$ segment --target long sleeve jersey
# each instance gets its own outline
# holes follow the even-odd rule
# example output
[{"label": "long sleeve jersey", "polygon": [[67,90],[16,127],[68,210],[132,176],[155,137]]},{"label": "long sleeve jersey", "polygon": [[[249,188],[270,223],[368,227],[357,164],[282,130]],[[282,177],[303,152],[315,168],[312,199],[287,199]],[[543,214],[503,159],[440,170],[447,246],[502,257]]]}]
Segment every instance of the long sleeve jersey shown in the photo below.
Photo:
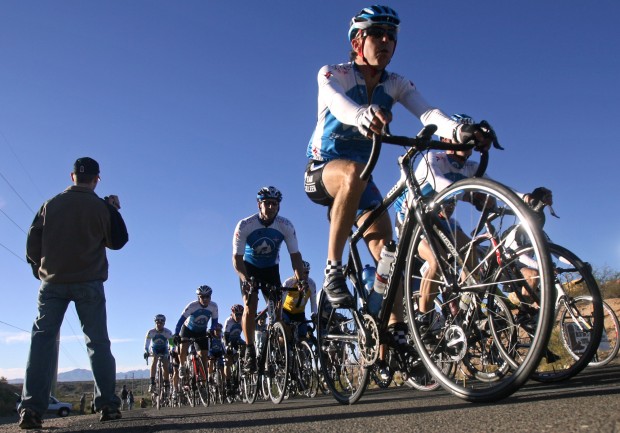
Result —
[{"label": "long sleeve jersey", "polygon": [[358,117],[370,104],[376,104],[386,111],[390,111],[395,103],[399,102],[425,125],[434,124],[438,127],[437,135],[452,139],[460,125],[440,110],[430,105],[423,97],[411,81],[395,73],[383,71],[382,76],[372,95],[368,95],[365,80],[354,62],[344,64],[326,65],[318,72],[318,121],[307,149],[307,157],[314,160],[327,161],[334,159],[345,159],[364,163],[368,160],[372,144],[371,140],[361,134],[355,125]]},{"label": "long sleeve jersey", "polygon": [[206,332],[210,320],[210,329],[213,330],[218,322],[218,307],[216,303],[212,301],[205,307],[197,300],[188,304],[185,308],[175,328],[175,334],[179,334],[182,326],[185,325],[190,331],[198,333]]}]

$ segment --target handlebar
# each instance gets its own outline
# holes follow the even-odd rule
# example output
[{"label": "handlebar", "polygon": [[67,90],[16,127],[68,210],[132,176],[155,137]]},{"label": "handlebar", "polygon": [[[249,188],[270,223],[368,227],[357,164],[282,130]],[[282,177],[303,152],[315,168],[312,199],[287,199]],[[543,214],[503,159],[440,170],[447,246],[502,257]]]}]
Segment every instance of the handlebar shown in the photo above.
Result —
[{"label": "handlebar", "polygon": [[[398,136],[386,134],[382,135],[374,134],[373,136],[371,153],[369,159],[360,176],[360,180],[368,180],[378,160],[381,151],[382,143],[386,143],[405,147],[409,147],[418,152],[426,150],[469,150],[475,148],[475,143],[461,144],[448,143],[431,139],[438,127],[433,124],[429,124],[424,127],[416,137]],[[481,177],[485,172],[488,165],[489,156],[487,151],[481,151],[480,162],[474,177]]]}]

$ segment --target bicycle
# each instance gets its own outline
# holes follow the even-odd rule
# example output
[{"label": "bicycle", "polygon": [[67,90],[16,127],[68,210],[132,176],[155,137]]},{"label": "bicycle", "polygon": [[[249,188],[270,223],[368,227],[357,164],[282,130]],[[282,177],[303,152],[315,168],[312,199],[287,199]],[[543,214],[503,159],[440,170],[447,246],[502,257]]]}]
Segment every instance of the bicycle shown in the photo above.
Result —
[{"label": "bicycle", "polygon": [[620,322],[614,310],[607,302],[603,301],[604,319],[604,325],[600,343],[596,353],[595,354],[589,364],[590,367],[600,367],[609,364],[617,355],[620,348]]},{"label": "bicycle", "polygon": [[[382,142],[404,146],[408,149],[398,160],[400,178],[378,207],[369,212],[365,220],[349,237],[349,253],[345,274],[353,288],[355,302],[353,306],[330,305],[323,292],[320,297],[318,335],[321,367],[333,396],[341,404],[352,404],[359,400],[367,386],[369,370],[378,358],[380,344],[388,342],[386,337],[387,323],[394,302],[398,301],[396,294],[400,284],[404,284],[404,299],[410,332],[417,352],[429,373],[443,387],[461,398],[475,402],[496,401],[513,393],[528,379],[546,345],[551,326],[553,285],[551,268],[546,242],[541,230],[532,223],[529,209],[509,188],[491,180],[474,178],[459,181],[429,199],[424,199],[413,171],[414,159],[427,149],[471,149],[474,145],[454,145],[430,140],[436,128],[429,124],[417,137],[375,136],[369,160],[362,174],[362,180],[368,178],[378,159]],[[535,286],[530,286],[524,277],[518,277],[538,307],[538,314],[532,318],[533,338],[523,362],[518,367],[493,381],[470,380],[456,370],[479,337],[473,316],[484,299],[493,310],[495,281],[481,279],[483,268],[495,254],[507,249],[503,241],[490,248],[491,255],[478,258],[474,248],[481,247],[520,227],[530,244],[529,251],[540,264]],[[394,202],[406,188],[411,192],[407,210],[380,310],[376,317],[368,313],[368,298],[362,283],[362,264],[357,246],[363,234]],[[442,317],[441,310],[436,316],[441,318],[428,328],[420,326],[416,321],[419,297],[419,283],[425,275],[419,274],[423,262],[417,249],[424,238],[440,268],[437,279],[442,307],[454,306],[455,311]],[[461,245],[456,243],[455,228],[442,216],[451,215],[462,224],[464,231],[474,233],[478,240]],[[492,207],[496,210],[496,218],[488,224],[494,226],[495,237],[485,235],[485,222]],[[470,302],[461,306],[458,300],[462,297]],[[484,344],[493,344],[493,338],[487,338]],[[487,168],[484,161],[480,168]]]},{"label": "bicycle", "polygon": [[226,349],[227,359],[229,359],[230,365],[230,371],[229,384],[230,386],[225,389],[225,401],[232,403],[236,401],[245,401],[246,399],[243,391],[242,380],[242,360],[245,354],[245,343],[239,343],[235,345],[227,345]]},{"label": "bicycle", "polygon": [[[170,405],[168,395],[169,388],[165,384],[170,382],[164,379],[164,370],[163,355],[149,354],[149,357],[153,357],[156,358],[157,365],[156,366],[155,385],[152,389],[151,393],[152,405],[156,407],[158,411],[163,407]],[[147,366],[148,364],[148,356],[146,359]]]},{"label": "bicycle", "polygon": [[[208,407],[210,403],[208,381],[208,372],[204,365],[201,356],[197,353],[201,351],[198,345],[198,341],[205,339],[208,341],[208,336],[197,338],[182,338],[182,341],[189,342],[189,348],[185,366],[180,368],[185,368],[187,374],[183,378],[183,382],[182,387],[191,407],[196,407],[201,401],[203,406]],[[208,351],[208,348],[204,349]]]},{"label": "bicycle", "polygon": [[[313,349],[307,341],[299,337],[299,330],[301,325],[312,324],[312,319],[300,322],[293,321],[289,324],[290,328],[289,331],[291,335],[289,356],[291,361],[290,366],[289,379],[287,387],[289,395],[293,396],[297,394],[312,397],[316,396],[318,385],[318,377],[315,357]],[[313,332],[313,327],[308,325],[308,333]]]},{"label": "bicycle", "polygon": [[276,308],[279,310],[283,291],[297,290],[254,281],[250,294],[261,288],[265,294],[267,303],[267,313],[268,323],[266,333],[266,341],[257,352],[257,372],[248,371],[243,365],[242,381],[247,399],[247,402],[251,404],[255,402],[259,393],[259,388],[263,386],[263,379],[266,378],[268,395],[275,404],[279,404],[285,397],[289,371],[288,343],[284,324],[281,320],[277,320]]}]

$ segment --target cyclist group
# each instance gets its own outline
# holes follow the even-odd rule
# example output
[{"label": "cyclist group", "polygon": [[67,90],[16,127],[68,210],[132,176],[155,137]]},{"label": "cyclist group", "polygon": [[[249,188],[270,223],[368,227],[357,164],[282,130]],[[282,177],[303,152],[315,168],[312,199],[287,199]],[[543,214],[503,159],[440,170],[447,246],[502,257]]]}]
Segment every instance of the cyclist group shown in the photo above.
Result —
[{"label": "cyclist group", "polygon": [[[398,13],[388,6],[373,5],[362,10],[351,19],[348,35],[352,50],[350,62],[322,67],[318,74],[318,120],[307,148],[308,162],[305,173],[305,192],[313,202],[327,207],[330,223],[323,291],[333,307],[351,306],[353,298],[347,287],[342,259],[344,248],[352,227],[361,225],[371,210],[381,203],[383,197],[371,177],[368,181],[361,180],[360,175],[369,158],[373,136],[385,133],[392,119],[392,107],[398,101],[425,125],[434,124],[442,141],[458,144],[475,141],[477,150],[487,151],[496,138],[487,122],[476,123],[470,116],[462,114],[448,115],[426,101],[411,80],[386,70],[396,49],[400,24]],[[294,273],[285,283],[284,287],[297,287],[299,292],[284,292],[281,317],[285,322],[305,320],[305,308],[309,299],[313,318],[317,314],[316,286],[309,276],[309,264],[302,259],[293,223],[279,214],[282,194],[276,187],[262,187],[257,194],[258,212],[237,222],[233,239],[233,267],[239,278],[242,304],[235,304],[223,327],[223,343],[211,344],[209,353],[205,342],[198,343],[204,363],[211,369],[209,358],[221,356],[225,365],[225,376],[229,384],[230,355],[241,345],[245,346],[245,366],[250,371],[256,371],[256,334],[258,291],[266,297],[265,286],[282,286],[279,269],[279,253],[282,242],[286,243]],[[168,340],[176,344],[172,351],[173,390],[178,388],[177,376],[184,376],[183,366],[187,355],[187,339],[205,336],[208,325],[217,342],[223,326],[218,322],[218,306],[211,300],[212,288],[201,285],[196,291],[198,298],[186,307],[173,333],[162,326],[166,319],[161,315],[155,316],[156,327],[147,333],[145,355],[167,355]],[[468,160],[472,151],[448,151],[432,153],[416,170],[424,195],[431,195],[444,189],[457,180],[473,176],[478,164]],[[429,263],[421,282],[419,321],[428,320],[427,311],[432,308],[437,266],[427,244],[423,241],[419,246],[419,255]],[[381,250],[393,237],[389,213],[384,213],[363,235],[375,262],[379,260]],[[407,344],[408,331],[401,302],[394,304],[388,321],[393,345]],[[525,202],[536,201],[552,204],[551,191],[538,187],[533,194],[520,194]],[[396,203],[396,233],[404,220],[409,192],[405,191]],[[442,215],[447,224],[454,225],[456,236],[466,236],[451,215]],[[153,381],[155,361],[150,373]]]}]

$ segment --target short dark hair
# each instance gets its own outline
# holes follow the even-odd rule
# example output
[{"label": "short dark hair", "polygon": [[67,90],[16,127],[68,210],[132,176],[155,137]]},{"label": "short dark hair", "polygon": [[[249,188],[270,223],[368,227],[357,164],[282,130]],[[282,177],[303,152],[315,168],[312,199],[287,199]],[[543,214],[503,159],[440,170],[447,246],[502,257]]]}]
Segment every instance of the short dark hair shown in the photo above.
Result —
[{"label": "short dark hair", "polygon": [[99,177],[99,175],[94,174],[74,173],[77,184],[78,183],[88,184],[93,182],[93,181]]}]

